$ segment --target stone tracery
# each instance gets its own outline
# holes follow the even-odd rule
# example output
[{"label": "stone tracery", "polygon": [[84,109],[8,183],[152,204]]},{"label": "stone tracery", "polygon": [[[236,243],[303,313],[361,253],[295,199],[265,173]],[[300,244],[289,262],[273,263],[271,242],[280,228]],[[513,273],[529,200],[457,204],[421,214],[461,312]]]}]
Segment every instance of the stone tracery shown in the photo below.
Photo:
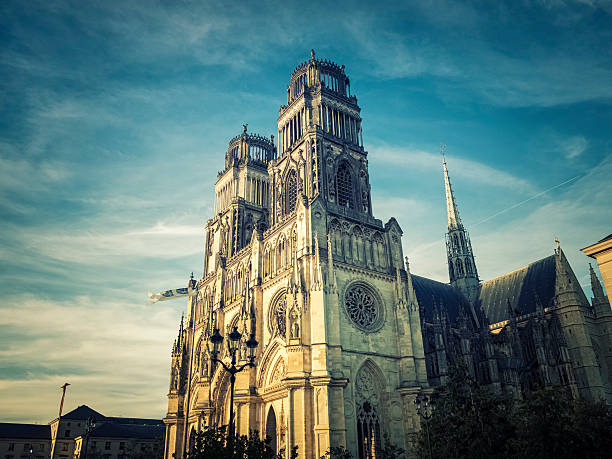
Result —
[{"label": "stone tracery", "polygon": [[378,329],[382,325],[383,315],[383,310],[375,292],[366,283],[358,282],[350,286],[345,292],[344,305],[347,313],[354,325],[361,330],[370,332]]}]

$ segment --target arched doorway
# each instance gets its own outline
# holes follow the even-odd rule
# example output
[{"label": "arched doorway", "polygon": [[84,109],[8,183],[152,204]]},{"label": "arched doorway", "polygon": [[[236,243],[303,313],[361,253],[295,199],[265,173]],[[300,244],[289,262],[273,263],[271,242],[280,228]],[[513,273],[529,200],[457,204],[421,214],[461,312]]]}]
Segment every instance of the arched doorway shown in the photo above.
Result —
[{"label": "arched doorway", "polygon": [[267,437],[270,437],[271,441],[270,445],[274,452],[277,453],[277,431],[276,416],[273,407],[270,407],[267,418],[266,423],[266,429],[265,433]]}]

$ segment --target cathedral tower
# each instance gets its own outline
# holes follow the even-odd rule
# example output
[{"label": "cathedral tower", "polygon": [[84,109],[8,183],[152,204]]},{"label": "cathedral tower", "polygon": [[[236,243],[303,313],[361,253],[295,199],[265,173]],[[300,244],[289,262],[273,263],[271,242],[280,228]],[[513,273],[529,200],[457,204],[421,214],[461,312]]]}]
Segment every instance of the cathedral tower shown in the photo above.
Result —
[{"label": "cathedral tower", "polygon": [[206,225],[207,236],[204,263],[204,275],[214,272],[222,258],[231,257],[250,241],[254,228],[261,232],[268,227],[269,202],[270,193],[267,169],[269,163],[275,158],[276,152],[272,135],[270,139],[247,133],[247,125],[245,124],[241,135],[235,137],[230,141],[225,156],[225,168],[220,171],[215,185],[214,206],[214,218],[208,221]]},{"label": "cathedral tower", "polygon": [[[360,110],[343,66],[316,58],[313,51],[309,59],[292,72],[286,91],[286,104],[280,107],[276,150],[271,141],[245,132],[231,140],[215,188],[215,215],[207,222],[204,274],[195,287],[197,295],[190,298],[181,354],[173,353],[165,458],[183,459],[195,432],[209,425],[227,425],[230,411],[229,378],[220,365],[210,363],[209,338],[216,327],[225,335],[236,327],[245,339],[253,332],[258,343],[255,366],[236,375],[235,398],[236,428],[241,435],[253,430],[272,438],[274,447],[287,453],[296,445],[301,458],[317,459],[331,447],[346,446],[356,458],[371,457],[372,451],[379,451],[385,438],[406,449],[411,435],[419,427],[413,399],[427,382],[419,308],[402,252],[401,229],[393,217],[385,225],[372,214],[367,153],[362,143]],[[227,350],[218,358],[229,359]]]},{"label": "cathedral tower", "polygon": [[478,297],[479,280],[469,235],[462,223],[451,184],[447,168],[446,159],[444,159],[443,166],[446,200],[448,219],[448,231],[446,235],[446,242],[449,276],[451,285],[459,289],[470,303],[474,303]]}]

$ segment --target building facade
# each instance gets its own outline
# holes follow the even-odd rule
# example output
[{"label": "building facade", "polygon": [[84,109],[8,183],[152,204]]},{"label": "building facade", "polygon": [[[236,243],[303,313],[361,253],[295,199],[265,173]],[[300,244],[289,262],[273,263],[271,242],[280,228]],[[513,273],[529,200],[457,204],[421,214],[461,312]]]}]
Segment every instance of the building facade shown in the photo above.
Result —
[{"label": "building facade", "polygon": [[75,438],[75,444],[74,459],[93,457],[104,459],[132,459],[136,458],[159,459],[163,458],[163,441],[165,430],[164,425],[159,421],[155,423],[145,424],[106,422],[96,427],[87,435],[82,435]]},{"label": "building facade", "polygon": [[[115,417],[106,416],[85,405],[81,405],[49,423],[46,427],[50,429],[50,453],[44,457],[54,459],[77,459],[83,456],[85,445],[88,453],[96,453],[104,459],[120,459],[129,457],[128,453],[139,452],[144,447],[151,457],[160,457],[154,453],[162,450],[164,432],[162,420],[154,419]],[[125,447],[120,449],[120,443]],[[112,447],[106,449],[107,444]]]},{"label": "building facade", "polygon": [[259,344],[255,367],[237,374],[235,393],[237,431],[243,435],[254,429],[271,438],[277,451],[297,446],[301,458],[318,458],[333,446],[347,446],[356,457],[365,457],[386,441],[405,447],[410,433],[418,427],[413,399],[427,381],[419,309],[404,263],[401,241],[402,231],[394,218],[384,224],[375,217],[371,202],[367,154],[362,141],[360,109],[343,66],[316,58],[313,51],[311,59],[293,70],[278,120],[277,145],[266,138],[247,133],[246,125],[241,135],[231,140],[215,186],[215,215],[207,222],[203,279],[190,281],[198,295],[189,299],[188,314],[173,348],[168,404],[165,458],[183,458],[194,432],[210,425],[229,424],[229,375],[217,365],[211,365],[209,338],[216,327],[225,335],[237,327],[245,339],[253,332]]},{"label": "building facade", "polygon": [[[402,252],[402,230],[394,218],[384,224],[376,218],[372,206],[367,155],[362,138],[360,109],[343,66],[316,58],[313,51],[310,59],[293,70],[279,114],[277,139],[250,134],[245,124],[242,134],[231,140],[214,189],[214,216],[207,221],[203,277],[188,283],[195,295],[188,298],[188,308],[172,350],[164,458],[184,458],[196,432],[208,426],[229,424],[230,375],[211,360],[210,337],[218,328],[225,337],[236,328],[244,341],[253,333],[258,342],[255,366],[236,375],[235,395],[236,429],[241,435],[253,430],[270,437],[277,452],[297,446],[301,458],[313,459],[322,456],[330,447],[344,446],[357,458],[372,458],[385,441],[409,450],[412,436],[420,427],[414,401],[418,394],[445,382],[450,366],[463,361],[473,378],[497,392],[518,396],[538,387],[562,384],[578,397],[612,402],[612,312],[596,276],[592,276],[595,298],[589,303],[559,245],[551,256],[489,281],[481,282],[469,235],[460,217],[445,160],[442,165],[449,225],[446,241],[449,284],[412,274]],[[240,352],[238,360],[246,363],[246,352]],[[227,348],[219,358],[230,360]]]},{"label": "building facade", "polygon": [[0,423],[0,458],[5,459],[48,459],[50,456],[51,442],[51,430],[49,425],[9,423]]}]

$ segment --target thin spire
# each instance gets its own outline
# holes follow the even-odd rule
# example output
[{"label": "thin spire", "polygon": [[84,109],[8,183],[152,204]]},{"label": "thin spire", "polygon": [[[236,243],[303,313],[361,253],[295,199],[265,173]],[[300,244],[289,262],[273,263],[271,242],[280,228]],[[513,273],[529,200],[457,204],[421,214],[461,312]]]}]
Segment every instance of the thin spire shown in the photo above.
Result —
[{"label": "thin spire", "polygon": [[591,288],[595,299],[599,302],[605,300],[605,297],[602,286],[590,262],[589,264],[590,276],[591,284]]},{"label": "thin spire", "polygon": [[452,188],[451,183],[448,172],[447,167],[445,156],[445,147],[443,144],[441,148],[443,156],[443,167],[445,187],[446,199],[447,210],[448,218],[448,226],[449,230],[462,228],[462,224]]}]

